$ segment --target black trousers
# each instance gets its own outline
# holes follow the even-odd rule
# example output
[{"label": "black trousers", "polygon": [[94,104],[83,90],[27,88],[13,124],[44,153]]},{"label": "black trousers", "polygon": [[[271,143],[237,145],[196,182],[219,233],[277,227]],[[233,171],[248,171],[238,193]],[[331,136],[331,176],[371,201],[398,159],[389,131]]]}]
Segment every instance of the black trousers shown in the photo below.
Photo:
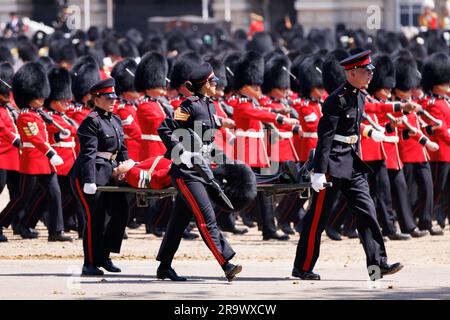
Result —
[{"label": "black trousers", "polygon": [[69,176],[58,176],[58,181],[60,185],[62,196],[62,204],[64,223],[66,229],[69,227],[77,226],[78,233],[82,234],[84,227],[85,220],[83,212],[82,204],[77,200],[77,195],[72,188],[70,183],[71,177]]},{"label": "black trousers", "polygon": [[[9,196],[9,201],[7,205],[11,206],[11,204],[15,202],[15,198],[16,199],[19,197],[20,191],[20,173],[16,171],[15,171],[0,169],[0,194],[1,194],[6,186],[8,188]],[[0,225],[0,231],[2,227],[2,226],[1,222]],[[0,220],[1,218],[1,213],[0,215]]]},{"label": "black trousers", "polygon": [[[433,184],[431,170],[430,166],[428,162],[424,162],[420,163],[404,163],[404,171],[408,189],[408,196],[410,203],[412,203],[413,216],[419,218],[418,225],[419,229],[424,230],[429,230],[432,226],[433,198],[434,197],[433,190]],[[414,188],[417,188],[417,195],[414,191]]]},{"label": "black trousers", "polygon": [[3,226],[9,226],[13,217],[12,212],[14,211],[14,207],[17,207],[18,204],[17,199],[21,193],[21,183],[20,185],[21,178],[21,174],[15,171],[6,170],[0,169],[0,194],[4,190],[5,186],[7,186],[9,193],[10,198],[8,203],[5,207],[0,214],[0,228]]},{"label": "black trousers", "polygon": [[450,190],[450,162],[431,162],[430,164],[432,172],[433,181],[434,201],[434,205],[433,216],[435,217],[439,224],[443,225],[447,216],[450,221],[450,208],[449,204]]},{"label": "black trousers", "polygon": [[62,213],[61,196],[61,192],[56,173],[50,173],[52,174],[33,175],[21,174],[20,183],[20,195],[1,212],[0,217],[0,225],[7,227],[9,225],[14,217],[15,216],[19,217],[19,224],[25,227],[31,227],[35,221],[36,203],[40,203],[40,201],[35,200],[37,192],[42,196],[41,190],[44,189],[48,192],[45,193],[46,204],[48,205],[49,219],[47,226],[48,230],[51,234],[64,230]]},{"label": "black trousers", "polygon": [[319,256],[321,236],[329,217],[331,211],[331,207],[340,190],[347,201],[348,205],[354,216],[357,228],[366,256],[366,260],[367,266],[376,265],[378,266],[387,262],[387,257],[382,235],[377,220],[375,207],[372,199],[370,195],[368,184],[364,174],[359,172],[354,172],[350,180],[344,179],[339,179],[332,177],[329,180],[333,183],[332,187],[325,189],[318,193],[313,192],[312,204],[304,219],[302,232],[297,247],[296,256],[294,262],[294,266],[304,271],[312,271]]},{"label": "black trousers", "polygon": [[389,235],[397,232],[397,228],[395,224],[395,214],[392,208],[392,199],[389,178],[385,162],[381,160],[382,161],[375,161],[367,162],[373,172],[368,175],[368,180],[371,197],[374,201],[375,206],[379,223],[382,229],[382,235]]},{"label": "black trousers", "polygon": [[[97,193],[93,195],[85,194],[82,190],[83,187],[77,179],[71,179],[71,185],[77,196],[77,200],[81,203],[86,220],[83,236],[84,264],[99,266],[103,264],[111,252],[120,253],[121,246],[128,218],[128,205],[125,193]],[[106,223],[107,214],[110,220]]]},{"label": "black trousers", "polygon": [[173,211],[169,220],[166,232],[163,239],[157,256],[157,260],[166,265],[171,265],[174,256],[179,247],[182,235],[193,215],[194,215],[198,229],[201,235],[203,240],[221,266],[225,265],[228,261],[232,259],[235,253],[228,242],[218,228],[215,215],[212,204],[209,198],[204,184],[196,180],[185,180],[181,178],[172,178],[173,185],[177,188],[178,192]]},{"label": "black trousers", "polygon": [[408,197],[408,188],[403,170],[398,170],[388,169],[389,181],[390,181],[393,204],[393,207],[396,211],[400,229],[402,233],[409,233],[413,231],[417,226],[412,212],[412,207]]}]

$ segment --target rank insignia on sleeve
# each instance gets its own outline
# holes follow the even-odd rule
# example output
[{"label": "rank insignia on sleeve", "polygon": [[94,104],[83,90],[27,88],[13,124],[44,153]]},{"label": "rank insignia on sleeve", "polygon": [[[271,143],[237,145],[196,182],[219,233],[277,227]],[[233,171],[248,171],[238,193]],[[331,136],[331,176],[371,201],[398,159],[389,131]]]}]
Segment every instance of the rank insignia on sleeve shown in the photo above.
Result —
[{"label": "rank insignia on sleeve", "polygon": [[39,133],[39,129],[36,122],[28,122],[26,127],[23,127],[24,133],[28,136],[34,136],[38,134]]},{"label": "rank insignia on sleeve", "polygon": [[174,120],[183,121],[187,121],[189,119],[190,115],[191,114],[184,112],[180,107],[176,109],[174,113]]}]

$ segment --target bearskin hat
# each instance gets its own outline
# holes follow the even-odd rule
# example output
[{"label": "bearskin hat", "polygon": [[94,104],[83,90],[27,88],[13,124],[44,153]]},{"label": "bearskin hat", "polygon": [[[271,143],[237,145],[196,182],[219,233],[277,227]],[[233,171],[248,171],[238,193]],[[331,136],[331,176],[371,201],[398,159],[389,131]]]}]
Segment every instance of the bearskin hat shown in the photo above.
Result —
[{"label": "bearskin hat", "polygon": [[395,67],[393,62],[389,55],[379,55],[374,58],[373,63],[375,68],[372,80],[369,85],[368,90],[369,94],[374,94],[378,90],[387,88],[392,89],[395,87],[395,82],[396,78],[395,73]]},{"label": "bearskin hat", "polygon": [[150,52],[145,54],[137,67],[135,77],[135,87],[137,91],[144,91],[153,88],[166,87],[166,78],[168,70],[168,66],[166,58],[160,54],[156,52]]},{"label": "bearskin hat", "polygon": [[420,84],[420,74],[418,70],[417,71],[417,66],[414,60],[409,59],[402,57],[400,57],[395,60],[396,87],[396,89],[403,91],[408,91],[412,89],[417,88]]},{"label": "bearskin hat", "polygon": [[224,60],[224,65],[226,73],[227,82],[227,86],[225,88],[225,92],[233,91],[234,74],[233,70],[232,70],[236,61],[240,58],[242,54],[239,52],[232,52],[227,55]]},{"label": "bearskin hat", "polygon": [[326,91],[330,94],[333,92],[346,81],[346,77],[345,72],[339,62],[343,60],[349,56],[345,50],[336,50],[328,55],[325,59],[322,67],[322,71],[323,85]]},{"label": "bearskin hat", "polygon": [[225,211],[240,211],[244,209],[255,199],[257,194],[256,183],[256,178],[250,167],[244,164],[224,164],[213,169],[213,173],[215,178],[218,182],[224,192],[231,202],[235,210],[231,210],[221,197],[220,198],[216,191],[208,188],[208,193],[212,201]]},{"label": "bearskin hat", "polygon": [[46,56],[42,56],[37,59],[36,62],[42,65],[45,69],[47,73],[53,68],[55,64],[52,58]]},{"label": "bearskin hat", "polygon": [[215,76],[220,79],[216,82],[218,87],[223,87],[223,88],[227,87],[227,79],[225,67],[223,62],[213,57],[204,60],[207,62],[212,66]]},{"label": "bearskin hat", "polygon": [[72,66],[71,72],[77,72],[82,66],[88,64],[92,64],[97,66],[99,69],[97,61],[93,56],[89,55],[85,55],[78,58]]},{"label": "bearskin hat", "polygon": [[50,93],[50,88],[46,71],[42,65],[34,62],[30,62],[23,65],[15,74],[13,78],[12,87],[15,102],[19,108],[25,108],[29,107],[29,102],[35,99],[43,98],[46,99]]},{"label": "bearskin hat", "polygon": [[18,53],[20,58],[25,62],[34,62],[38,57],[38,49],[32,42],[28,40],[24,40],[19,43],[18,48]]},{"label": "bearskin hat", "polygon": [[247,51],[242,55],[240,59],[236,61],[233,68],[234,75],[233,86],[235,90],[240,90],[243,86],[248,85],[262,85],[264,78],[264,61],[262,56],[258,52],[252,51]]},{"label": "bearskin hat", "polygon": [[14,74],[14,69],[12,65],[8,62],[3,62],[1,63],[0,64],[0,95],[8,96],[10,92]]},{"label": "bearskin hat", "polygon": [[69,100],[72,98],[71,83],[71,79],[70,72],[64,68],[58,66],[51,69],[48,73],[48,77],[50,88],[50,95],[47,100],[48,102],[56,100]]},{"label": "bearskin hat", "polygon": [[92,63],[88,63],[80,66],[76,68],[72,68],[71,74],[72,82],[72,91],[75,101],[80,102],[82,101],[84,96],[86,96],[89,92],[91,87],[96,83],[100,81],[100,73],[97,65]]},{"label": "bearskin hat", "polygon": [[134,43],[129,40],[124,40],[126,41],[121,41],[119,44],[121,55],[121,56],[125,58],[129,57],[131,58],[135,58],[139,56],[139,52],[137,48],[134,44]]},{"label": "bearskin hat", "polygon": [[4,46],[0,46],[0,61],[3,62],[8,62],[12,64],[14,64],[14,59],[11,53],[10,49]]},{"label": "bearskin hat", "polygon": [[102,46],[104,52],[106,56],[121,56],[121,53],[120,48],[118,42],[114,39],[105,39]]},{"label": "bearskin hat", "polygon": [[323,62],[319,55],[315,55],[313,56],[307,57],[300,63],[299,68],[298,78],[299,84],[299,92],[304,98],[310,97],[311,90],[314,88],[323,88],[323,70],[322,72]]},{"label": "bearskin hat", "polygon": [[262,54],[266,52],[272,51],[274,47],[272,38],[270,34],[271,33],[265,32],[256,32],[253,37],[247,44],[247,50],[252,51],[258,52]]},{"label": "bearskin hat", "polygon": [[61,49],[59,59],[60,57],[60,62],[66,62],[72,64],[74,63],[77,58],[77,53],[74,47],[71,43],[68,43],[63,46],[62,47]]},{"label": "bearskin hat", "polygon": [[170,87],[173,89],[178,89],[184,82],[188,81],[191,71],[202,62],[200,56],[194,53],[190,52],[189,53],[185,53],[177,57],[173,63],[170,74]]},{"label": "bearskin hat", "polygon": [[262,87],[263,93],[267,93],[271,90],[275,88],[282,89],[290,89],[290,76],[288,72],[291,66],[291,62],[287,56],[278,54],[274,56],[265,63],[264,76],[264,81]]},{"label": "bearskin hat", "polygon": [[450,83],[450,59],[448,55],[444,53],[435,53],[426,59],[422,71],[422,82],[424,91],[432,91],[434,86],[446,83]]},{"label": "bearskin hat", "polygon": [[122,60],[115,65],[111,73],[111,77],[115,79],[115,91],[117,95],[121,95],[124,92],[132,91],[136,91],[135,86],[135,75],[137,67],[137,63],[131,58],[127,58]]}]

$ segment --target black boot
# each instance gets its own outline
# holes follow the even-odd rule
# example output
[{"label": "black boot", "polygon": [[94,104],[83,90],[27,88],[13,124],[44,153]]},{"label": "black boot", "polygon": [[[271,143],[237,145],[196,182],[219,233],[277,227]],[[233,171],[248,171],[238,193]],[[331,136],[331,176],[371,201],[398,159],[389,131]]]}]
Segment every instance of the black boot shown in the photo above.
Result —
[{"label": "black boot", "polygon": [[55,233],[49,234],[48,239],[49,242],[72,242],[73,240],[70,236],[66,235],[65,235],[64,231],[60,231]]},{"label": "black boot", "polygon": [[228,262],[223,266],[222,267],[223,269],[226,277],[229,282],[233,281],[235,279],[236,275],[242,271],[242,267],[239,263],[235,265]]},{"label": "black boot", "polygon": [[110,272],[117,273],[121,272],[121,269],[114,265],[111,259],[112,258],[106,258],[105,262],[100,266],[103,268],[107,271]]},{"label": "black boot", "polygon": [[104,275],[104,272],[97,267],[96,266],[84,264],[83,266],[81,275],[84,276],[99,276]]},{"label": "black boot", "polygon": [[169,279],[173,281],[185,281],[188,280],[184,277],[178,276],[174,269],[172,267],[163,265],[161,263],[157,270],[157,278],[161,280],[168,279]]},{"label": "black boot", "polygon": [[3,230],[0,226],[0,242],[6,242],[8,241],[7,237],[3,235]]}]

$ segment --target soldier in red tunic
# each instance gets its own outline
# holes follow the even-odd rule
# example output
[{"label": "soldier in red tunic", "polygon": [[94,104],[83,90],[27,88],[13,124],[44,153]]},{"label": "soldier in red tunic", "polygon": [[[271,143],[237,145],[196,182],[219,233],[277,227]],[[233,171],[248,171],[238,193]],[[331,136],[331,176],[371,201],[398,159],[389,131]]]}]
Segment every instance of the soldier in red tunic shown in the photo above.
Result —
[{"label": "soldier in red tunic", "polygon": [[22,174],[21,185],[21,194],[12,205],[7,207],[0,215],[0,224],[5,227],[11,222],[11,218],[15,215],[21,216],[19,228],[22,238],[36,238],[39,234],[30,228],[32,222],[28,214],[31,210],[30,206],[32,198],[39,186],[48,189],[47,198],[49,206],[49,222],[47,226],[49,231],[49,241],[72,240],[64,235],[64,230],[61,199],[61,192],[56,175],[57,167],[63,164],[63,160],[49,143],[46,125],[41,115],[44,101],[50,94],[49,83],[44,69],[39,63],[27,63],[18,70],[13,79],[13,93],[16,104],[22,109],[16,124],[23,144],[23,150],[20,159],[20,170]]},{"label": "soldier in red tunic", "polygon": [[[18,111],[10,103],[10,93],[14,70],[12,66],[9,62],[0,63],[0,195],[7,184],[10,196],[10,203],[12,203],[19,194],[19,150],[21,142],[15,122],[18,116]],[[2,233],[2,229],[0,226],[0,243],[8,240]]]}]

